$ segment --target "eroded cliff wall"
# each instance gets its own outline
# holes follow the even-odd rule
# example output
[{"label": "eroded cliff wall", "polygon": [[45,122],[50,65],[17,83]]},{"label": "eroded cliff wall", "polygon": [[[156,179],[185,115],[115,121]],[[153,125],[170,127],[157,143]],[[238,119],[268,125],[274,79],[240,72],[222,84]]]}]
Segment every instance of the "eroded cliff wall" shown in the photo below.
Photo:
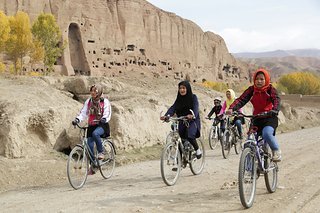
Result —
[{"label": "eroded cliff wall", "polygon": [[[207,79],[212,80],[230,78],[237,79],[246,77],[246,67],[235,60],[228,50],[222,37],[211,32],[203,32],[201,28],[191,21],[187,20],[158,8],[144,0],[93,0],[89,1],[81,0],[76,1],[66,0],[1,0],[0,7],[7,15],[13,15],[19,10],[28,13],[33,21],[41,12],[51,13],[55,16],[63,34],[63,41],[67,41],[67,46],[62,57],[56,67],[62,74],[71,75],[77,74],[98,76],[100,75],[109,76],[137,69],[148,70],[179,78],[184,77],[189,74],[191,78],[198,80]],[[230,69],[223,69],[228,64]]]}]

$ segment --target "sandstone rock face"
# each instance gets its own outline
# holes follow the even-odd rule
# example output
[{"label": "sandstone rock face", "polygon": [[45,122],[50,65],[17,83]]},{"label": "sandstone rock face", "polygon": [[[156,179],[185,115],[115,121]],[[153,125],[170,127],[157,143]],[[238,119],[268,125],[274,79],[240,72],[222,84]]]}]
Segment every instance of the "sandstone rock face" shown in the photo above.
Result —
[{"label": "sandstone rock face", "polygon": [[[31,157],[40,157],[52,152],[52,149],[66,153],[79,142],[79,129],[72,127],[71,122],[79,112],[85,99],[89,97],[88,90],[90,85],[100,83],[104,89],[104,96],[110,100],[112,109],[110,124],[112,139],[117,149],[127,150],[160,144],[164,144],[167,134],[171,131],[170,124],[160,121],[160,113],[164,114],[173,103],[177,95],[177,86],[179,81],[172,79],[155,77],[151,74],[139,74],[132,73],[131,75],[112,78],[106,77],[42,77],[38,78],[24,77],[6,77],[0,76],[0,155],[10,158]],[[283,103],[279,117],[280,123],[279,132],[294,128],[305,127],[309,125],[320,125],[320,109],[295,109]],[[192,90],[198,96],[201,122],[201,128],[202,139],[206,142],[211,125],[211,121],[204,119],[213,106],[213,98],[219,95],[225,95],[202,87],[196,83],[192,83]],[[244,109],[245,114],[250,114],[252,110],[249,103]]]},{"label": "sandstone rock face", "polygon": [[113,76],[126,71],[130,72],[133,68],[142,67],[147,70],[178,78],[184,78],[188,73],[192,80],[217,80],[246,78],[247,67],[234,59],[229,53],[223,38],[211,32],[204,32],[193,22],[162,10],[143,0],[93,0],[89,1],[81,0],[77,1],[67,0],[19,0],[15,1],[7,0],[1,0],[0,9],[8,15],[13,15],[19,10],[27,12],[33,21],[41,12],[54,14],[63,34],[63,40],[67,41],[67,47],[58,63],[56,69],[67,75],[72,75],[76,74],[98,76]]}]

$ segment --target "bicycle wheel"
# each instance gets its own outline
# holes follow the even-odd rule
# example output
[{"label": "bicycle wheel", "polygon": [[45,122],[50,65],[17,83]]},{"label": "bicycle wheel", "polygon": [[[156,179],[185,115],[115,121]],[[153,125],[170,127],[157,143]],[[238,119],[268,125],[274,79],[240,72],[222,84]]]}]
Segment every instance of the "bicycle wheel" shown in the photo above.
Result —
[{"label": "bicycle wheel", "polygon": [[105,157],[104,159],[99,161],[99,165],[100,165],[99,169],[102,176],[106,179],[110,178],[112,175],[114,171],[115,165],[115,152],[113,144],[108,140],[104,140],[103,143],[103,145]]},{"label": "bicycle wheel", "polygon": [[267,150],[267,154],[264,158],[264,164],[266,169],[267,167],[267,171],[264,175],[265,183],[267,189],[269,193],[272,193],[276,191],[278,179],[278,168],[277,163],[274,162],[270,159],[272,159],[271,150],[269,147]]},{"label": "bicycle wheel", "polygon": [[238,154],[239,154],[241,150],[240,140],[238,136],[233,133],[233,139],[232,137],[235,153]]},{"label": "bicycle wheel", "polygon": [[218,131],[220,131],[216,128],[218,128],[217,126],[213,126],[210,128],[209,137],[209,145],[212,150],[214,150],[218,144],[219,138]]},{"label": "bicycle wheel", "polygon": [[229,130],[225,130],[223,137],[221,137],[221,142],[220,140],[221,144],[222,154],[225,159],[227,159],[230,153],[231,145],[231,140],[230,142],[231,137],[230,136],[230,132]]},{"label": "bicycle wheel", "polygon": [[161,169],[161,175],[164,182],[169,186],[171,186],[175,184],[178,179],[179,175],[181,171],[181,156],[180,152],[176,143],[172,142],[167,144],[166,145],[162,152],[160,165]]},{"label": "bicycle wheel", "polygon": [[70,185],[75,189],[80,189],[85,183],[87,179],[87,175],[89,166],[88,159],[82,147],[78,146],[75,146],[70,153],[68,158],[67,167],[67,174]]},{"label": "bicycle wheel", "polygon": [[243,151],[240,158],[239,167],[238,177],[239,185],[239,192],[240,198],[242,205],[246,208],[250,208],[253,204],[255,196],[256,190],[256,166],[257,168],[255,154],[251,149],[252,148],[246,147]]},{"label": "bicycle wheel", "polygon": [[199,159],[196,158],[195,153],[194,151],[194,153],[192,161],[190,162],[190,166],[191,172],[195,175],[196,175],[200,174],[203,170],[205,162],[205,152],[204,145],[202,141],[203,140],[197,139],[197,142],[202,153],[202,157]]},{"label": "bicycle wheel", "polygon": [[175,140],[180,137],[178,133],[177,132],[173,132],[171,131],[167,136],[166,140],[166,144],[171,142],[171,141]]}]

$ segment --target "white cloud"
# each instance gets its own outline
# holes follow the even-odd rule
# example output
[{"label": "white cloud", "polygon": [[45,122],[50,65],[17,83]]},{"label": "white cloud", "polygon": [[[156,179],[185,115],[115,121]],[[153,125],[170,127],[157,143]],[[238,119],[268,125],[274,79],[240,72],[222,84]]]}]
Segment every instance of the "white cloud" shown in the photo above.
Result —
[{"label": "white cloud", "polygon": [[280,49],[286,50],[288,49],[311,48],[320,48],[318,44],[319,32],[311,32],[305,28],[295,27],[290,27],[292,28],[273,29],[261,31],[248,31],[242,30],[238,28],[233,28],[225,29],[217,33],[224,38],[224,39],[230,52],[251,52],[270,51]]},{"label": "white cloud", "polygon": [[320,48],[320,13],[320,5],[319,0],[307,0],[303,1],[299,0],[271,0],[267,1],[251,0],[240,1],[238,0],[228,0],[224,1],[218,0],[204,0],[200,1],[188,0],[147,0],[162,8],[176,13],[182,17],[191,20],[201,27],[205,31],[211,31],[218,34],[224,38],[230,52],[267,51],[271,51],[279,49]]}]

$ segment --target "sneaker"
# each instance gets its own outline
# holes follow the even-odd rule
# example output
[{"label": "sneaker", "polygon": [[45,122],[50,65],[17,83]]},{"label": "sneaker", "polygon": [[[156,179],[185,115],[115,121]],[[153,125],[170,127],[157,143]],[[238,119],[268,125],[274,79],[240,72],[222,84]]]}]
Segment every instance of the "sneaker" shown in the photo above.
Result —
[{"label": "sneaker", "polygon": [[105,158],[105,155],[103,153],[99,153],[98,155],[98,159],[101,160]]},{"label": "sneaker", "polygon": [[90,167],[88,171],[88,175],[94,175],[95,173],[95,171]]},{"label": "sneaker", "polygon": [[281,150],[276,150],[272,151],[273,153],[272,161],[273,160],[275,162],[280,162],[281,160]]},{"label": "sneaker", "polygon": [[199,148],[196,152],[196,158],[199,159],[202,157],[202,153],[200,149]]}]

